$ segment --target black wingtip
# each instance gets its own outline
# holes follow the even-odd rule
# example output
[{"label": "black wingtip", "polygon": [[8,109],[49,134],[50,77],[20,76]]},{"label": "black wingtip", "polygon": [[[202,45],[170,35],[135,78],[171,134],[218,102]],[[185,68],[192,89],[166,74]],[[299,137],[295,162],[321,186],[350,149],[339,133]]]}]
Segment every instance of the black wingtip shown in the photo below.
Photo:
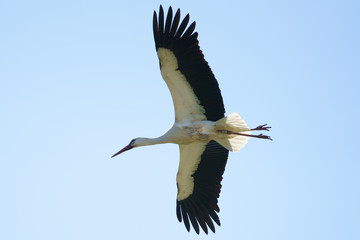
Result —
[{"label": "black wingtip", "polygon": [[188,211],[189,214],[188,215],[191,223],[196,233],[199,234],[200,231],[198,223],[196,217],[195,217],[196,215],[194,207],[192,206],[192,202],[188,201],[190,202],[186,202],[183,204],[187,206],[186,207]]},{"label": "black wingtip", "polygon": [[190,225],[187,212],[189,210],[185,209],[185,207],[186,206],[182,205],[181,206],[182,217],[184,221],[185,226],[188,232],[190,231]]},{"label": "black wingtip", "polygon": [[179,222],[182,222],[181,212],[180,207],[179,201],[177,201],[176,204],[176,212],[177,218]]}]

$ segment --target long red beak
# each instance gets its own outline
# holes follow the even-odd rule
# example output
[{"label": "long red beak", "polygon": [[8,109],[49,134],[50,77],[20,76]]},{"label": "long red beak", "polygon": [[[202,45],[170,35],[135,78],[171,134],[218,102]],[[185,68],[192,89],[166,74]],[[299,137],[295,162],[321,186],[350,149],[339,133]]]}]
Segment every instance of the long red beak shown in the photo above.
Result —
[{"label": "long red beak", "polygon": [[118,152],[113,155],[112,158],[124,152],[133,148],[130,144],[126,146]]}]

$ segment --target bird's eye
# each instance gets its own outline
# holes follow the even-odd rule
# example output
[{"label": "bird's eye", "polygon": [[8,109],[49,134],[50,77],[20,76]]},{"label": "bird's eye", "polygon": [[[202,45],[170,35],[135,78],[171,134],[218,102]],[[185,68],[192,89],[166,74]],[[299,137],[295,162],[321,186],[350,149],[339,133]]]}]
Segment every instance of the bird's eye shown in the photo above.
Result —
[{"label": "bird's eye", "polygon": [[135,141],[135,139],[132,139],[130,143],[130,145],[133,145]]}]

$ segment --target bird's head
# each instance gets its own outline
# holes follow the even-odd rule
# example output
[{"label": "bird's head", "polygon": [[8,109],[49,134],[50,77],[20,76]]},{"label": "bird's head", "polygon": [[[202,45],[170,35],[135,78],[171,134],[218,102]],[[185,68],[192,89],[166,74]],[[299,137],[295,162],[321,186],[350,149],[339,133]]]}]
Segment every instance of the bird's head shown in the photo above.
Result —
[{"label": "bird's head", "polygon": [[137,144],[140,138],[134,138],[136,139],[132,139],[129,144],[113,155],[112,157],[114,157],[126,151],[138,146],[138,144]]}]

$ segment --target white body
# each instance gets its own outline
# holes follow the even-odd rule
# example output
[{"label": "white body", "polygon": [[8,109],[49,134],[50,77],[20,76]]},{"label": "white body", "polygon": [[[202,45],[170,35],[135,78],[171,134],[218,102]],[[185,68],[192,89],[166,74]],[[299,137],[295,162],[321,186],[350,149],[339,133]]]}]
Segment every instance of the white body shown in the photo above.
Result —
[{"label": "white body", "polygon": [[179,201],[185,199],[193,192],[194,184],[192,174],[195,172],[200,161],[200,157],[204,150],[206,145],[209,141],[214,140],[229,150],[235,152],[242,148],[246,144],[249,137],[247,136],[227,134],[227,131],[229,131],[246,134],[250,135],[250,131],[243,120],[241,119],[237,113],[233,113],[216,122],[208,121],[207,120],[182,123],[175,122],[173,126],[163,135],[157,138],[139,138],[135,139],[135,146],[144,146],[165,143],[174,143],[179,145],[180,151],[180,158],[179,167],[176,180],[177,180],[179,190],[177,198]]}]

